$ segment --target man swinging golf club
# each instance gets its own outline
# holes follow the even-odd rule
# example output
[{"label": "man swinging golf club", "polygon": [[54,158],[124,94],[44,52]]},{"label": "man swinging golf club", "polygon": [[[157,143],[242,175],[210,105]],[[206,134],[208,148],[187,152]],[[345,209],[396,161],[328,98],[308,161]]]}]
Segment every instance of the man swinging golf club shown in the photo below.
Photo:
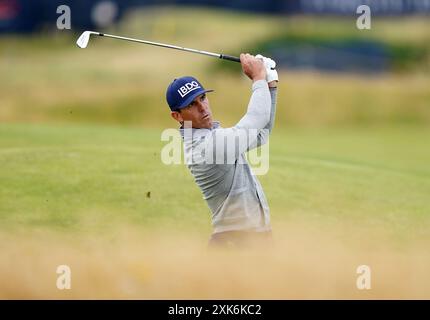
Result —
[{"label": "man swinging golf club", "polygon": [[[169,85],[166,96],[172,117],[181,123],[181,133],[184,139],[185,157],[193,161],[187,161],[188,166],[202,192],[212,213],[212,221],[214,232],[210,240],[210,246],[221,246],[228,245],[241,246],[251,241],[268,242],[271,238],[271,232],[269,210],[266,198],[259,182],[252,173],[245,157],[244,153],[265,143],[273,126],[275,113],[278,75],[275,69],[276,63],[272,60],[259,55],[255,57],[245,53],[238,58],[234,56],[183,47],[174,45],[91,31],[86,31],[81,34],[76,43],[81,48],[87,48],[91,36],[96,36],[138,43],[193,53],[241,63],[243,71],[253,82],[251,97],[246,115],[232,128],[222,128],[218,122],[212,121],[212,114],[206,93],[213,90],[206,90],[195,78],[187,77],[176,79]],[[226,139],[240,142],[234,145],[218,144]],[[220,153],[225,162],[218,162]],[[210,156],[214,154],[217,161],[214,163]],[[206,156],[201,156],[202,150]],[[233,157],[233,161],[227,161]]]},{"label": "man swinging golf club", "polygon": [[[275,69],[276,63],[272,60],[260,55],[240,54],[240,60],[243,71],[253,82],[251,96],[246,113],[236,125],[230,128],[222,128],[218,122],[213,121],[210,105],[206,93],[213,90],[205,90],[198,80],[192,77],[183,77],[175,79],[167,88],[166,99],[171,111],[171,116],[181,124],[180,132],[183,138],[185,154],[188,166],[197,184],[200,188],[212,214],[213,233],[209,241],[210,247],[242,247],[254,244],[269,244],[271,240],[271,230],[269,210],[268,204],[260,183],[252,172],[245,157],[246,152],[267,142],[268,136],[273,127],[276,107],[276,102],[278,75]],[[234,144],[222,144],[226,139],[233,139]],[[223,161],[218,161],[221,152]]]}]

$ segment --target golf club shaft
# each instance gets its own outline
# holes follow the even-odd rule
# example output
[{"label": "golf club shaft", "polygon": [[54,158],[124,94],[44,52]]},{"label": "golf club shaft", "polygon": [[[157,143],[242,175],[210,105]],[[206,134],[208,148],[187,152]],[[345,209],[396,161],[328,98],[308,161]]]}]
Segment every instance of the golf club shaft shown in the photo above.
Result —
[{"label": "golf club shaft", "polygon": [[167,48],[190,52],[209,56],[216,57],[222,59],[231,61],[238,62],[240,63],[240,59],[238,57],[222,54],[187,48],[178,46],[165,44],[156,42],[125,37],[108,34],[102,33],[96,33],[100,36],[135,42],[162,47]]}]

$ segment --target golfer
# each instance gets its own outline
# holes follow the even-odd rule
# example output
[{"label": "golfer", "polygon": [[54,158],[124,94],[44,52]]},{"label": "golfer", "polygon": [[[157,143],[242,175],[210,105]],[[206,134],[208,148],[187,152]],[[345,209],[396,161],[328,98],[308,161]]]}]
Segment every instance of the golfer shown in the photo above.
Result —
[{"label": "golfer", "polygon": [[[188,167],[201,191],[212,213],[212,218],[213,233],[209,241],[209,247],[242,247],[261,243],[262,244],[271,243],[271,230],[269,208],[264,192],[258,180],[252,172],[245,156],[246,152],[267,142],[268,136],[273,127],[276,107],[276,102],[278,75],[275,69],[276,64],[273,60],[259,55],[241,54],[240,58],[243,71],[252,81],[252,92],[246,113],[235,126],[228,128],[222,128],[219,122],[213,121],[212,114],[207,93],[214,90],[206,90],[198,80],[192,77],[183,77],[175,79],[167,88],[166,99],[171,111],[171,116],[181,124],[180,131],[184,144],[185,158],[193,161],[187,161]],[[219,143],[232,138],[235,143],[226,145]]]}]

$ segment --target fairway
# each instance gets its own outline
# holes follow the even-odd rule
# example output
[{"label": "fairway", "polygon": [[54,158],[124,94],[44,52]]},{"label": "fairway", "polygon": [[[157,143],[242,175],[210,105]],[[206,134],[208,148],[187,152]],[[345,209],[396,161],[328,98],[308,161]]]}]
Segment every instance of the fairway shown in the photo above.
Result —
[{"label": "fairway", "polygon": [[[0,132],[1,160],[1,226],[3,230],[18,225],[38,225],[74,230],[79,228],[79,223],[90,211],[103,212],[103,223],[109,224],[121,221],[146,227],[155,224],[180,228],[194,228],[209,233],[209,212],[185,165],[164,165],[161,160],[160,151],[167,143],[160,140],[162,129],[91,126],[59,126],[21,125],[1,125]],[[430,204],[430,173],[429,169],[430,151],[424,138],[430,134],[429,128],[387,127],[370,129],[275,129],[270,144],[270,173],[260,178],[268,194],[274,221],[295,218],[309,220],[315,223],[338,221],[380,225],[393,234],[416,236],[424,235]]]}]

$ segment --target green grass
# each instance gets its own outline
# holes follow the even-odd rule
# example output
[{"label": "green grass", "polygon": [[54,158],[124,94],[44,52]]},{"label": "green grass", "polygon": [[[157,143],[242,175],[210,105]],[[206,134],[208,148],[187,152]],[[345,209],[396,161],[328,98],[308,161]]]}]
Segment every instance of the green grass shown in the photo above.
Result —
[{"label": "green grass", "polygon": [[191,180],[185,173],[184,168],[164,167],[160,162],[160,140],[158,131],[105,128],[79,127],[45,127],[21,125],[2,126],[1,159],[1,217],[3,226],[17,224],[29,226],[40,225],[64,228],[79,229],[81,220],[92,219],[91,215],[96,214],[95,224],[111,225],[121,221],[149,224],[154,222],[161,223],[167,218],[173,221],[175,216],[184,214],[186,220],[192,221],[193,217],[186,214],[194,209],[194,203],[200,203],[196,194],[184,194],[182,199],[178,198],[175,189],[166,188],[166,181],[172,180],[178,190],[183,183],[189,185]]},{"label": "green grass", "polygon": [[[5,229],[14,226],[50,226],[68,229],[80,229],[86,224],[113,225],[119,220],[145,225],[168,224],[186,228],[191,224],[210,232],[208,210],[185,166],[163,166],[160,161],[160,128],[176,126],[169,116],[164,96],[166,86],[175,76],[189,74],[197,76],[207,86],[217,91],[209,96],[214,115],[226,126],[234,125],[242,115],[248,102],[250,82],[239,73],[225,73],[217,69],[217,60],[199,56],[105,39],[95,39],[85,51],[75,47],[76,35],[66,32],[39,34],[28,38],[9,36],[0,38],[0,69],[1,171],[0,218]],[[396,232],[421,228],[429,210],[428,164],[430,160],[426,139],[430,117],[430,79],[425,68],[414,72],[365,77],[281,71],[275,135],[272,140],[270,174],[262,178],[271,204],[274,219],[308,218],[325,220],[372,221]],[[422,18],[373,20],[372,31],[360,32],[349,19],[302,17],[277,17],[201,9],[185,10],[166,7],[134,12],[111,32],[197,48],[234,54],[251,49],[264,40],[292,34],[303,39],[342,39],[350,37],[384,42],[393,47],[420,47],[428,44],[428,21]],[[200,28],[193,28],[195,15],[200,17]]]},{"label": "green grass", "polygon": [[[224,62],[225,66],[236,66],[237,73],[218,71],[218,59],[107,39],[94,39],[85,51],[75,46],[77,35],[66,32],[37,34],[29,38],[10,36],[0,38],[0,72],[1,122],[64,123],[79,124],[86,123],[136,125],[159,128],[173,124],[166,115],[165,89],[173,78],[183,75],[193,75],[217,91],[210,97],[218,116],[232,125],[243,113],[249,92],[249,81],[242,76],[239,64]],[[211,51],[237,55],[242,51],[254,52],[255,46],[265,40],[292,34],[303,39],[341,39],[351,37],[387,43],[393,48],[400,48],[399,55],[403,54],[402,48],[408,48],[427,47],[429,42],[429,20],[419,17],[404,19],[374,19],[371,31],[357,31],[354,20],[308,17],[276,17],[264,15],[242,14],[216,10],[156,8],[150,10],[134,11],[118,26],[109,32]],[[374,76],[334,75],[280,71],[280,85],[278,126],[331,126],[408,123],[426,125],[430,124],[430,80],[427,63],[423,60],[407,73]],[[195,16],[199,16],[199,28],[195,28]]]},{"label": "green grass", "polygon": [[[161,129],[85,126],[59,126],[11,124],[0,126],[0,224],[2,230],[45,228],[82,232],[93,232],[123,224],[134,224],[143,230],[157,226],[210,233],[209,211],[187,168],[183,165],[166,166],[160,162],[160,151],[165,142],[160,141]],[[430,169],[430,152],[425,138],[430,132],[424,128],[398,127],[363,129],[348,128],[308,130],[300,129],[276,129],[270,142],[270,169],[268,174],[260,178],[269,200],[274,225],[287,221],[301,220],[320,226],[357,225],[363,236],[376,230],[383,230],[398,240],[427,236],[430,219]]]}]

